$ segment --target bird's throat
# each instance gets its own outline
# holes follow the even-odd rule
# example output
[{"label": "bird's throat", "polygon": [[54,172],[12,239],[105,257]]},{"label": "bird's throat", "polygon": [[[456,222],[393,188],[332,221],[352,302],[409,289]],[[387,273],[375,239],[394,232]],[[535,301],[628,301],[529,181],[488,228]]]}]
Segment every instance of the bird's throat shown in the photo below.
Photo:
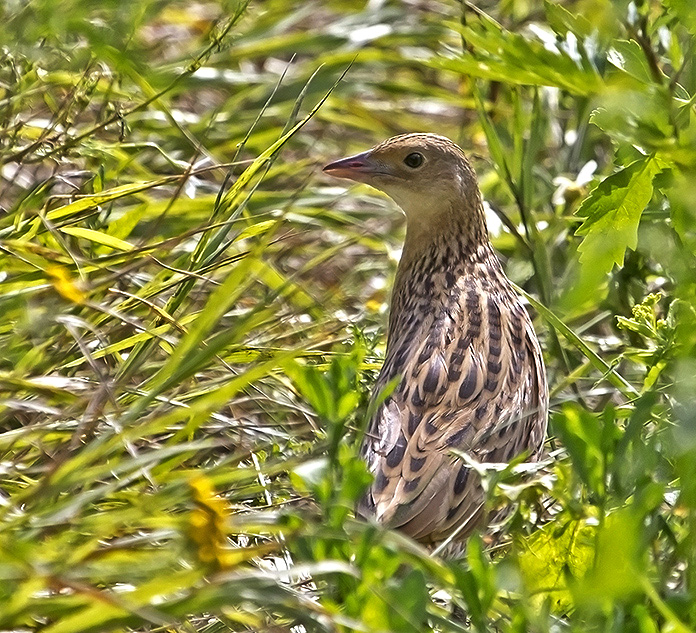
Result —
[{"label": "bird's throat", "polygon": [[480,203],[475,205],[460,207],[445,205],[440,209],[425,209],[415,214],[407,214],[407,230],[399,268],[411,266],[417,260],[427,259],[430,251],[433,259],[439,260],[440,267],[455,265],[462,259],[472,259],[479,255],[487,258],[492,249],[488,235],[483,208]]}]

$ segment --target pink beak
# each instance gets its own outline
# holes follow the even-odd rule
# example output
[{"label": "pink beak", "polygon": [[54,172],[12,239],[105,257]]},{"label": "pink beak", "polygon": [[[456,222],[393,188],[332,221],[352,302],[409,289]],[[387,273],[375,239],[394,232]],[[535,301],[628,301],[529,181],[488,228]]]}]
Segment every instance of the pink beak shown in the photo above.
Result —
[{"label": "pink beak", "polygon": [[335,161],[323,167],[323,171],[333,176],[349,179],[360,182],[368,182],[371,176],[378,175],[387,175],[388,171],[385,165],[371,157],[371,151],[368,151]]}]

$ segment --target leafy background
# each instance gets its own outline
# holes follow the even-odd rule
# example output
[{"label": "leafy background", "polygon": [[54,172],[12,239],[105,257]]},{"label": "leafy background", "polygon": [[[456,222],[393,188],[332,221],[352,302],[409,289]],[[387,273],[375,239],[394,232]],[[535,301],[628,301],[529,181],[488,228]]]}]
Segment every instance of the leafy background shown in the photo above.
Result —
[{"label": "leafy background", "polygon": [[[425,0],[203,2],[34,0],[0,6],[0,526],[0,630],[57,633],[92,631],[564,631],[687,632],[696,626],[696,121],[695,11],[690,0],[463,1]],[[491,507],[511,503],[515,511],[487,533],[473,538],[463,561],[441,559],[400,535],[354,520],[350,509],[368,480],[354,450],[384,348],[385,311],[405,227],[390,201],[365,186],[350,187],[321,175],[320,165],[399,133],[418,130],[448,134],[472,156],[488,205],[489,225],[509,275],[528,295],[545,351],[553,399],[546,461],[531,471],[520,466],[484,472]]]}]

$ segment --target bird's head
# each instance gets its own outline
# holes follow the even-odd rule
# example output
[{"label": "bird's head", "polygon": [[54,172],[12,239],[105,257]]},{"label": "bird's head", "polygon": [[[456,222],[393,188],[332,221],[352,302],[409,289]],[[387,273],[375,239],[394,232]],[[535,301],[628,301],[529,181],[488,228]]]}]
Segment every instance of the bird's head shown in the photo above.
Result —
[{"label": "bird's head", "polygon": [[425,226],[440,219],[443,214],[464,213],[473,206],[477,211],[480,201],[475,174],[461,149],[447,138],[435,134],[413,133],[391,138],[369,150],[328,164],[322,170],[328,174],[368,184],[390,196],[403,209],[409,224]]}]

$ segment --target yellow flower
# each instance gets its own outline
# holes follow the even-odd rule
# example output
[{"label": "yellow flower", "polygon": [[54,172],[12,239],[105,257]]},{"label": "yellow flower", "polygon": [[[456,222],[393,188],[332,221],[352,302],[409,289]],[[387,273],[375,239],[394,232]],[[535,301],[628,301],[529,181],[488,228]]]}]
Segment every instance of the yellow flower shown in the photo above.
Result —
[{"label": "yellow flower", "polygon": [[53,265],[48,267],[46,271],[52,279],[52,283],[57,292],[67,300],[80,305],[84,304],[86,297],[71,277],[68,270],[64,267],[59,265]]},{"label": "yellow flower", "polygon": [[229,512],[227,504],[223,499],[216,495],[210,480],[206,477],[199,475],[190,481],[192,495],[196,505],[189,516],[189,527],[188,534],[195,547],[198,558],[204,563],[213,564],[221,568],[225,566],[227,539],[227,533],[225,527]]}]

